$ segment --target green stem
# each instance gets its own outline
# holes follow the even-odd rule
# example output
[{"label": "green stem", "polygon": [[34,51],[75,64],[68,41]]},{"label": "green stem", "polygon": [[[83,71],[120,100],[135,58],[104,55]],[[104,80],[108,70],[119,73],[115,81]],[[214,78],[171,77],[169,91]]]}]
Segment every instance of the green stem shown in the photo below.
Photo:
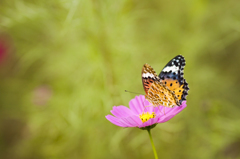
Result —
[{"label": "green stem", "polygon": [[155,158],[156,159],[158,159],[157,153],[155,148],[154,143],[152,139],[152,136],[149,128],[148,131],[147,129],[150,139],[153,150]]}]

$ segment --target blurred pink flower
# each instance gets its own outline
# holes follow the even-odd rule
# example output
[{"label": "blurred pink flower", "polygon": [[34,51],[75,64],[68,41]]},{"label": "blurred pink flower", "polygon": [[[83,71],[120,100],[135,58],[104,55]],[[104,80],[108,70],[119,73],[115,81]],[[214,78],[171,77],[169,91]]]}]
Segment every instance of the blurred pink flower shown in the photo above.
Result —
[{"label": "blurred pink flower", "polygon": [[35,89],[33,92],[33,103],[38,106],[42,106],[46,105],[48,101],[49,101],[52,96],[52,90],[49,86],[45,85],[40,85],[42,86],[39,86],[36,88]]},{"label": "blurred pink flower", "polygon": [[147,101],[143,95],[139,95],[141,96],[137,96],[129,102],[130,110],[128,107],[122,106],[114,106],[111,112],[114,116],[110,115],[107,115],[106,118],[112,123],[118,126],[123,127],[135,127],[142,128],[150,126],[154,126],[158,123],[163,123],[169,120],[182,111],[187,105],[186,106],[186,101],[183,102],[181,106],[175,106],[174,108],[170,108],[162,106],[154,107],[155,106],[150,106],[151,104]]},{"label": "blurred pink flower", "polygon": [[2,61],[5,57],[9,49],[9,47],[8,44],[9,46],[7,39],[4,39],[4,38],[0,36],[0,62],[2,62]]}]

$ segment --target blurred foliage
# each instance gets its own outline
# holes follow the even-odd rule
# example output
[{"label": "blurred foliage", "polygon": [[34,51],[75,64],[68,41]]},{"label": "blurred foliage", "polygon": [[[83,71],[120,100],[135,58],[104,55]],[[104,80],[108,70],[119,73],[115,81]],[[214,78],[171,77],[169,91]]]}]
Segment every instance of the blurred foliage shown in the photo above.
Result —
[{"label": "blurred foliage", "polygon": [[184,0],[174,1],[152,0],[120,0],[116,1],[110,0],[99,1],[95,0],[59,0],[55,1],[29,0],[0,0],[0,7],[0,143],[0,158],[9,159],[62,159],[97,158],[101,159],[110,158],[118,159],[127,158],[153,158],[152,148],[146,131],[135,128],[120,128],[110,123],[105,117],[114,105],[127,105],[135,94],[124,93],[125,89],[144,94],[141,78],[141,70],[144,63],[149,63],[158,73],[170,59],[179,54],[183,55],[186,59],[185,76],[189,84],[190,89],[187,101],[188,107],[170,121],[159,125],[152,131],[159,158],[170,159],[176,158],[181,159],[193,158],[202,159],[225,159],[240,158],[240,104],[239,100],[240,80],[240,3],[235,0],[224,1],[208,0]]}]

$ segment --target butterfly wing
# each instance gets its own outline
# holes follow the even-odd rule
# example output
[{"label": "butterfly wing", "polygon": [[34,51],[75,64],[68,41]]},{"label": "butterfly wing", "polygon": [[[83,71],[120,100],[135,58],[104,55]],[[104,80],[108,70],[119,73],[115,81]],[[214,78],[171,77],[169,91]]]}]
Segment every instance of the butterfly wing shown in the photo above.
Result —
[{"label": "butterfly wing", "polygon": [[174,92],[174,93],[177,97],[179,100],[181,106],[182,102],[182,101],[186,100],[186,96],[188,95],[188,91],[189,89],[188,84],[184,78],[183,76],[184,74],[185,60],[183,56],[182,55],[178,55],[171,60],[170,60],[160,73],[159,76],[161,82],[167,86],[170,90]]},{"label": "butterfly wing", "polygon": [[162,83],[159,81],[153,81],[153,82],[150,87],[148,91],[148,94],[145,95],[145,98],[151,103],[155,106],[159,106],[160,105],[168,107],[172,107],[171,108],[175,106],[180,105],[179,102],[179,101],[176,95]]},{"label": "butterfly wing", "polygon": [[181,105],[179,103],[179,101],[175,94],[162,83],[160,82],[160,78],[158,77],[156,73],[150,65],[146,64],[144,64],[142,71],[142,80],[144,89],[146,93],[145,97],[149,102],[155,106],[163,105],[164,106],[169,107],[173,107],[177,105]]},{"label": "butterfly wing", "polygon": [[142,81],[144,89],[146,94],[148,94],[148,91],[151,85],[154,81],[158,81],[160,80],[156,73],[153,69],[149,64],[144,64],[143,68],[142,69]]}]

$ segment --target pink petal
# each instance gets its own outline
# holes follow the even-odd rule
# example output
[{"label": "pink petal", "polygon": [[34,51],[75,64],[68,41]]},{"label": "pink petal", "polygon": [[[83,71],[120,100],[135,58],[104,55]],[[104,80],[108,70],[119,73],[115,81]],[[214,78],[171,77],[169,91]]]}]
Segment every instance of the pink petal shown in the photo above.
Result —
[{"label": "pink petal", "polygon": [[156,115],[165,113],[163,111],[163,106],[157,106],[159,107],[154,107],[154,109],[153,109]]},{"label": "pink petal", "polygon": [[120,119],[117,118],[111,115],[108,115],[104,117],[108,118],[106,119],[108,120],[112,123],[116,125],[122,127],[126,127],[119,122]]},{"label": "pink petal", "polygon": [[138,115],[142,113],[145,107],[146,106],[151,104],[145,99],[146,98],[142,95],[138,96],[137,96],[129,102],[129,106],[132,111],[136,114]]},{"label": "pink petal", "polygon": [[167,115],[160,117],[158,121],[158,123],[163,123],[169,120],[175,116],[173,115]]},{"label": "pink petal", "polygon": [[126,117],[134,115],[133,111],[128,108],[124,106],[114,106],[112,110],[111,111],[112,114],[117,117],[120,118]]},{"label": "pink petal", "polygon": [[158,123],[162,123],[167,121],[169,120],[182,111],[186,106],[186,102],[182,102],[184,103],[180,106],[178,108],[177,106],[173,108],[167,108],[167,110],[164,115],[163,115],[159,118]]},{"label": "pink petal", "polygon": [[186,102],[183,102],[185,103],[180,106],[176,106],[173,108],[168,108],[167,112],[166,113],[166,114],[170,114],[169,113],[173,115],[175,115],[182,111],[186,106],[186,103],[185,105]]},{"label": "pink petal", "polygon": [[150,122],[151,119],[141,124],[139,127],[144,127],[152,125],[151,124],[151,120]]},{"label": "pink petal", "polygon": [[134,127],[138,126],[141,122],[140,118],[137,116],[130,116],[132,117],[122,118],[120,119],[120,123],[121,121],[122,125],[126,125],[126,127]]},{"label": "pink petal", "polygon": [[145,108],[145,112],[150,112],[148,113],[156,112],[154,111],[158,109],[159,108],[152,106],[146,106]]}]

